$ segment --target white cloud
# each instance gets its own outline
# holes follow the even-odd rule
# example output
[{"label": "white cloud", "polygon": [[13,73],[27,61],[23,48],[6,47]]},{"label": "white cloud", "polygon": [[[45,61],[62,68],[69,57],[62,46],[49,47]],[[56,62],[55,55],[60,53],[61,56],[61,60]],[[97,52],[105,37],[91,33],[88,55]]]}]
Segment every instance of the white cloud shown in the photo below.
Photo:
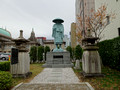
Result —
[{"label": "white cloud", "polygon": [[3,26],[5,27],[6,25],[7,29],[11,32],[13,38],[17,38],[19,35],[19,30],[21,30],[21,28],[24,32],[24,36],[25,38],[29,38],[33,27],[36,35],[37,36],[44,36],[48,38],[51,38],[52,31],[52,27],[53,23],[52,20],[55,18],[59,17],[63,19],[64,19],[65,22],[63,23],[65,28],[65,34],[69,34],[70,28],[71,23],[74,21],[75,17],[75,12],[74,14],[75,8],[75,0],[41,0],[0,0],[2,4],[1,3],[0,10],[1,11],[0,18],[0,24],[1,28]]}]

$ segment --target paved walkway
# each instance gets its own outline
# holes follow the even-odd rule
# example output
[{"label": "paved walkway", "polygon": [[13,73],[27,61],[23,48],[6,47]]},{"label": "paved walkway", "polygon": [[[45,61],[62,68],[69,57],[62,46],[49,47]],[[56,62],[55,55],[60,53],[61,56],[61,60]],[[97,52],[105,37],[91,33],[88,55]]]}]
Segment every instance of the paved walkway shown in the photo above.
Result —
[{"label": "paved walkway", "polygon": [[26,84],[22,84],[16,88],[12,90],[93,90],[93,88],[88,84],[90,83],[80,83],[79,79],[78,78],[73,71],[72,68],[45,68],[42,72],[35,77],[31,82]]},{"label": "paved walkway", "polygon": [[78,78],[73,71],[72,68],[46,68],[42,71],[44,72],[42,72],[35,77],[30,83],[34,84],[35,83],[79,83],[80,82]]}]

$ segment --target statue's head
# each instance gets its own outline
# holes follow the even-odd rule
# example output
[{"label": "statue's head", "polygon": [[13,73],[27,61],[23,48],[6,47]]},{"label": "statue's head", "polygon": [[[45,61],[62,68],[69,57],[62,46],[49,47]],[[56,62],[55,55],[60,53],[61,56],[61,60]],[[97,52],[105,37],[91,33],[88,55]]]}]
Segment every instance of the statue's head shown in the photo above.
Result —
[{"label": "statue's head", "polygon": [[63,23],[65,21],[59,18],[57,18],[52,21],[55,23]]}]

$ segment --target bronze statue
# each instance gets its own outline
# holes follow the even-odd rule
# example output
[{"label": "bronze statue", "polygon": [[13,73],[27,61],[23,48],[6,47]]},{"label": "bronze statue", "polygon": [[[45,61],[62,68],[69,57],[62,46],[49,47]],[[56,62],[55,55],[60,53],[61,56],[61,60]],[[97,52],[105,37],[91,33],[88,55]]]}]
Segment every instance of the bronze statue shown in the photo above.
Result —
[{"label": "bronze statue", "polygon": [[52,51],[55,52],[62,52],[64,50],[61,48],[62,42],[63,44],[64,31],[64,27],[62,23],[64,22],[62,19],[58,18],[56,19],[53,20],[53,21],[55,24],[54,23],[53,28],[52,37],[54,37],[54,43],[56,46],[56,48]]}]

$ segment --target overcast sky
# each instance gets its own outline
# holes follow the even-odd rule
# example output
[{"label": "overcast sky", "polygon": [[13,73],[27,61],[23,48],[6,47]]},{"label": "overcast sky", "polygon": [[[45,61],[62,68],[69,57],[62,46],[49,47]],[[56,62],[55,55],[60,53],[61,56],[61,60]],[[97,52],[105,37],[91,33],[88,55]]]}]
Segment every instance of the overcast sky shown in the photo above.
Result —
[{"label": "overcast sky", "polygon": [[52,21],[53,19],[58,18],[58,17],[63,19],[65,22],[63,24],[65,29],[64,32],[65,34],[69,35],[71,24],[71,23],[75,21],[75,0],[0,0],[1,3],[0,8],[0,28],[7,28],[7,30],[11,32],[13,38],[17,38],[19,35],[19,30],[23,30],[24,31],[23,33],[25,38],[29,38],[33,27],[36,37],[41,37],[43,36],[48,38],[46,39],[50,39],[52,38],[51,33],[52,35],[52,27],[54,23]]}]

